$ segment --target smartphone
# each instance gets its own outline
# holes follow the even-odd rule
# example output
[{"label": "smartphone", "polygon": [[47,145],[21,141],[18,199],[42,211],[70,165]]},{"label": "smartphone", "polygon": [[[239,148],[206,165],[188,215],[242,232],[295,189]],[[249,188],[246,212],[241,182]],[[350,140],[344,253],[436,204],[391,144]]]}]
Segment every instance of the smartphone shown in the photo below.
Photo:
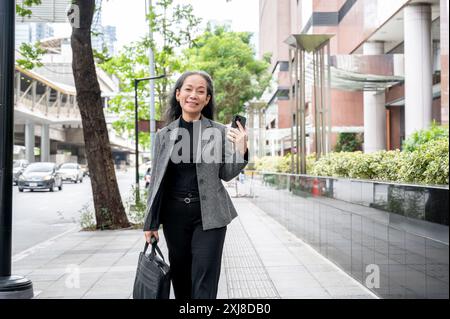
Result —
[{"label": "smartphone", "polygon": [[234,115],[233,118],[231,127],[232,126],[234,128],[238,128],[236,121],[239,121],[241,125],[245,128],[246,118],[243,116],[238,115]]}]

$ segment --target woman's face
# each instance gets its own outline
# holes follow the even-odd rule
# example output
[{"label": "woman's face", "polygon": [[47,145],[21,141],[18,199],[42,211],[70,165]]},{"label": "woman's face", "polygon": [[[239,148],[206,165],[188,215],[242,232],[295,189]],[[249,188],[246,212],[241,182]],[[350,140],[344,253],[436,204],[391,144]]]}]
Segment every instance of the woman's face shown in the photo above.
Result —
[{"label": "woman's face", "polygon": [[209,103],[210,97],[207,91],[207,83],[205,79],[200,75],[189,75],[185,80],[181,88],[176,91],[176,98],[180,105],[183,111],[190,114],[199,114],[205,106]]}]

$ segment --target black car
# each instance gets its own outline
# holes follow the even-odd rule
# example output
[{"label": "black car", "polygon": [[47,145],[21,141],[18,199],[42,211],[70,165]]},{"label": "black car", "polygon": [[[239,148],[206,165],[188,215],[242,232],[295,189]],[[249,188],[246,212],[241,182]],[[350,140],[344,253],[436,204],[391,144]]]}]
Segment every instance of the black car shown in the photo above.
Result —
[{"label": "black car", "polygon": [[28,189],[32,191],[36,189],[49,189],[52,193],[57,186],[59,190],[62,190],[62,179],[60,175],[57,171],[57,165],[54,163],[46,162],[30,163],[19,177],[18,182],[18,188],[21,193],[24,189]]}]

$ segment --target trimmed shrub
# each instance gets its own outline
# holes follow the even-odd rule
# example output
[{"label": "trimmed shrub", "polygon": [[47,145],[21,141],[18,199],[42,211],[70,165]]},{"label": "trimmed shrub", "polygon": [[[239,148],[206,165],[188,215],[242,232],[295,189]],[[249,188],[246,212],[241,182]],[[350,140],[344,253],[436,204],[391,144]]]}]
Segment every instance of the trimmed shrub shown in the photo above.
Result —
[{"label": "trimmed shrub", "polygon": [[399,171],[402,165],[404,165],[403,155],[400,150],[395,150],[393,151],[381,151],[369,154],[366,155],[371,158],[369,166],[372,174],[372,179],[383,181],[396,181],[400,180],[399,175]]},{"label": "trimmed shrub", "polygon": [[256,158],[255,163],[255,170],[260,171],[274,172],[278,172],[277,167],[279,163],[282,159],[280,156],[265,156],[260,158]]},{"label": "trimmed shrub", "polygon": [[[255,170],[260,171],[272,172],[283,173],[291,173],[291,152],[283,156],[266,156],[259,158],[255,159]],[[315,161],[315,153],[307,155],[306,162],[307,172],[311,172],[313,166]]]},{"label": "trimmed shrub", "polygon": [[399,180],[410,183],[439,184],[449,184],[449,150],[448,139],[439,139],[437,140],[432,140],[422,145],[418,145],[416,150],[411,152],[404,152],[403,166],[402,164],[399,171]]},{"label": "trimmed shrub", "polygon": [[448,140],[449,136],[449,132],[448,128],[442,126],[438,126],[434,121],[429,129],[421,130],[415,132],[404,141],[402,145],[404,151],[411,152],[415,151],[422,145],[426,144],[431,141],[436,140]]},{"label": "trimmed shrub", "polygon": [[[414,151],[381,151],[365,154],[360,151],[354,152],[332,152],[315,161],[315,154],[308,155],[307,160],[307,173],[311,175],[387,181],[404,183],[425,184],[431,185],[436,184],[440,185],[449,184],[449,146],[448,137],[440,137],[434,140],[417,143]],[[256,170],[263,171],[285,173],[291,173],[291,155],[289,154],[283,157],[273,157],[267,156],[262,158],[257,161]]]}]

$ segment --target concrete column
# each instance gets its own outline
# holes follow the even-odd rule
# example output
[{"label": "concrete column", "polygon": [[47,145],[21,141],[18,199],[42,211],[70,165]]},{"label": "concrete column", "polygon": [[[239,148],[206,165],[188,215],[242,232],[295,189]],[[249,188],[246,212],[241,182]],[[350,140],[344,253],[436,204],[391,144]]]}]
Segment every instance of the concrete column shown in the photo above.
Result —
[{"label": "concrete column", "polygon": [[264,116],[263,112],[260,108],[258,111],[258,113],[259,135],[258,140],[259,138],[258,155],[260,158],[264,156],[265,156],[265,136],[264,131],[265,133]]},{"label": "concrete column", "polygon": [[431,5],[427,4],[418,4],[405,7],[404,12],[405,80],[405,132],[406,138],[415,131],[429,127],[432,120],[432,54],[431,31]]},{"label": "concrete column", "polygon": [[41,127],[41,161],[44,162],[49,162],[50,160],[50,144],[49,129],[49,125],[44,123]]},{"label": "concrete column", "polygon": [[34,162],[34,155],[35,139],[34,124],[30,122],[25,125],[25,159],[29,161],[30,163]]},{"label": "concrete column", "polygon": [[276,154],[276,149],[275,151],[276,143],[276,139],[272,136],[271,135],[270,142],[271,152],[271,156],[275,156]]},{"label": "concrete column", "polygon": [[[386,127],[385,96],[385,92],[364,92],[364,152],[368,153],[386,149]],[[365,55],[384,55],[384,42],[369,42],[364,44],[363,51]]]}]

